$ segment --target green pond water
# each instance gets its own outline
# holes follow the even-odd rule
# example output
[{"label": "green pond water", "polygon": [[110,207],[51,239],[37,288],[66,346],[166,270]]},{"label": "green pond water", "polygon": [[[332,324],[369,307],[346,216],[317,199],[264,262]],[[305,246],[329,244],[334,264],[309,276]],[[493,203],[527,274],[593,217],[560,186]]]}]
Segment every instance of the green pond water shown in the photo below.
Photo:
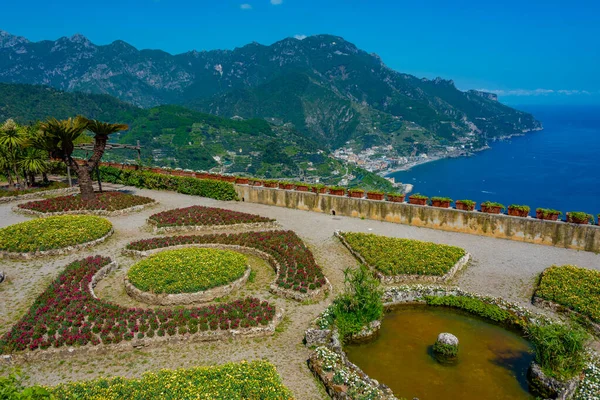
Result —
[{"label": "green pond water", "polygon": [[[368,343],[346,346],[346,351],[350,360],[371,377],[389,386],[397,397],[416,398],[421,400],[440,399],[482,400],[487,399],[533,399],[527,388],[526,373],[533,356],[529,343],[518,334],[460,311],[441,307],[421,306],[404,306],[386,315],[378,338]],[[459,340],[459,352],[457,364],[443,366],[432,357],[431,347],[441,332],[453,333]]]}]

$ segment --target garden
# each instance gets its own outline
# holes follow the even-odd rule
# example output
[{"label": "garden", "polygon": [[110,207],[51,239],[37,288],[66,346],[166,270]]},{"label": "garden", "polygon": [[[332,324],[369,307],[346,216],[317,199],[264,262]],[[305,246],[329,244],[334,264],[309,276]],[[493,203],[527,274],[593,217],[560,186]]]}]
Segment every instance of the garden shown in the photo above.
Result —
[{"label": "garden", "polygon": [[350,232],[338,232],[338,236],[346,246],[370,267],[386,276],[412,275],[427,276],[444,276],[467,254],[464,249],[458,247],[438,244],[416,240],[399,238],[394,238],[369,234]]},{"label": "garden", "polygon": [[44,214],[56,214],[74,212],[105,212],[107,213],[131,209],[137,207],[155,203],[153,199],[146,197],[123,193],[116,191],[94,193],[93,199],[89,200],[85,200],[79,195],[73,195],[56,197],[48,199],[33,201],[18,205],[19,209]]},{"label": "garden", "polygon": [[4,188],[0,188],[0,198],[18,196],[35,193],[42,193],[48,191],[60,189],[64,189],[69,187],[67,183],[61,182],[48,182],[47,184],[43,184],[33,186],[26,189],[21,189],[5,190]]},{"label": "garden", "polygon": [[220,208],[207,207],[203,206],[192,206],[190,207],[169,210],[154,214],[149,217],[149,222],[159,228],[168,227],[185,227],[204,226],[209,227],[222,226],[226,226],[238,224],[256,224],[273,222],[275,220],[257,215],[233,211]]},{"label": "garden", "polygon": [[140,290],[157,294],[195,293],[219,286],[225,285],[243,276],[247,268],[247,258],[242,254],[226,250],[195,248],[186,248],[174,250],[167,250],[153,255],[133,265],[129,270],[127,276],[131,283]]},{"label": "garden", "polygon": [[93,216],[66,215],[40,218],[16,224],[0,229],[0,250],[9,255],[42,252],[61,249],[98,240],[112,233],[112,224],[104,218]]}]

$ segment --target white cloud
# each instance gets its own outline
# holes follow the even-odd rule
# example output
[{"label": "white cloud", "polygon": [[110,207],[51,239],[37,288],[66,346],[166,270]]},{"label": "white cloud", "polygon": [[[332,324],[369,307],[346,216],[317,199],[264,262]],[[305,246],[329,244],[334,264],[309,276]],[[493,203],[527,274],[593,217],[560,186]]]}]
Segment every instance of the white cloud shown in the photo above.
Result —
[{"label": "white cloud", "polygon": [[538,88],[539,89],[511,89],[507,90],[477,89],[478,90],[488,92],[496,94],[500,96],[543,96],[559,94],[560,95],[590,95],[590,92],[585,90],[567,90],[563,89],[559,90]]},{"label": "white cloud", "polygon": [[293,36],[295,37],[294,38],[299,40],[303,40],[308,36],[301,34],[297,34]]},{"label": "white cloud", "polygon": [[270,0],[270,3],[273,5],[281,5],[283,2],[283,0]]},{"label": "white cloud", "polygon": [[240,8],[243,10],[251,10],[252,8],[252,6],[251,5],[247,3],[244,3],[240,5]]}]

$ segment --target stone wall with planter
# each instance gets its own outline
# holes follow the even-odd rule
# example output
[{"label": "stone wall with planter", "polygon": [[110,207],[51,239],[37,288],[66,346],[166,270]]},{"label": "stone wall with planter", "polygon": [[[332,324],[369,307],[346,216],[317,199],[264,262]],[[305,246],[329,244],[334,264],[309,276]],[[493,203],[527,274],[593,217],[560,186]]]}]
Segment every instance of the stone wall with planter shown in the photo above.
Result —
[{"label": "stone wall with planter", "polygon": [[225,296],[244,285],[250,276],[251,268],[248,267],[242,276],[236,280],[228,284],[193,293],[161,294],[157,294],[143,291],[134,286],[125,276],[124,281],[125,290],[129,296],[136,300],[147,304],[164,306],[187,305],[212,301],[216,298]]},{"label": "stone wall with planter", "polygon": [[427,275],[405,275],[407,274],[391,276],[385,275],[377,270],[374,266],[369,265],[361,254],[356,251],[352,248],[337,230],[334,234],[350,252],[360,263],[370,268],[373,273],[382,283],[387,284],[415,281],[438,283],[441,282],[445,282],[453,278],[455,274],[467,264],[471,257],[470,253],[467,253],[457,261],[457,263],[445,274],[441,276]]},{"label": "stone wall with planter", "polygon": [[172,226],[158,227],[157,222],[148,218],[147,223],[153,227],[154,233],[162,234],[163,233],[186,232],[193,231],[203,231],[208,232],[215,231],[236,230],[234,231],[251,230],[255,231],[258,230],[264,230],[281,228],[277,222],[267,222],[243,223],[224,225],[205,225],[183,226]]},{"label": "stone wall with planter", "polygon": [[248,202],[330,214],[383,221],[456,232],[466,233],[497,238],[597,252],[600,252],[600,227],[595,225],[580,225],[554,221],[517,217],[501,214],[490,214],[481,212],[413,205],[395,202],[353,198],[308,192],[291,191],[242,185],[235,185],[238,197]]},{"label": "stone wall with planter", "polygon": [[[251,255],[264,259],[269,263],[278,275],[281,267],[277,260],[267,253],[258,250],[250,247],[245,247],[237,245],[213,244],[185,244],[183,245],[178,245],[158,248],[145,251],[132,250],[128,249],[123,249],[123,254],[138,257],[145,257],[169,249],[169,250],[193,247],[206,248],[215,248],[219,249],[232,250]],[[327,292],[331,292],[332,288],[331,284],[325,276],[326,284],[319,288],[303,293],[288,289],[282,288],[273,283],[270,286],[270,292],[285,298],[293,299],[298,301],[315,300],[324,298]]]},{"label": "stone wall with planter", "polygon": [[119,210],[112,211],[102,210],[75,210],[56,212],[46,213],[29,209],[25,209],[15,206],[12,209],[13,212],[40,217],[67,215],[93,215],[111,217],[124,215],[135,212],[138,212],[154,206],[159,203],[155,201],[150,203],[135,206]]},{"label": "stone wall with planter", "polygon": [[0,204],[14,201],[27,200],[47,196],[62,195],[66,195],[79,192],[79,187],[72,187],[68,188],[64,188],[49,190],[44,190],[31,193],[27,193],[15,196],[0,197]]},{"label": "stone wall with planter", "polygon": [[62,255],[71,253],[82,249],[88,247],[94,246],[103,242],[108,238],[114,233],[113,227],[106,235],[92,241],[78,244],[62,248],[49,250],[32,252],[22,253],[12,252],[0,250],[0,258],[6,257],[16,259],[29,259],[38,257],[51,256]]}]

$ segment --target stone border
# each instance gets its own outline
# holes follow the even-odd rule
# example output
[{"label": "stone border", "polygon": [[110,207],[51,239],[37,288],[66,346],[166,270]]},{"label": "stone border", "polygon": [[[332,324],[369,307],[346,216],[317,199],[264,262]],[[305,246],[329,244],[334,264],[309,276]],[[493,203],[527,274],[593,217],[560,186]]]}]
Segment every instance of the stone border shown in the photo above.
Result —
[{"label": "stone border", "polygon": [[22,214],[31,215],[38,217],[56,216],[65,215],[91,215],[111,217],[124,215],[135,212],[139,212],[147,208],[153,207],[158,204],[157,200],[149,203],[138,205],[123,209],[114,211],[98,210],[74,210],[46,213],[28,209],[24,209],[17,206],[12,207],[13,212]]},{"label": "stone border", "polygon": [[153,232],[157,234],[179,232],[202,231],[212,231],[235,230],[260,230],[277,229],[281,226],[275,221],[268,222],[246,223],[241,223],[226,225],[197,225],[175,226],[158,227],[156,222],[148,218],[147,223],[153,227]]},{"label": "stone border", "polygon": [[[167,249],[177,249],[193,247],[206,248],[228,249],[251,255],[256,256],[265,260],[270,264],[275,271],[277,280],[281,267],[277,260],[269,254],[253,248],[244,246],[213,243],[193,244],[187,244],[162,247],[145,251],[131,250],[126,248],[122,250],[122,254],[137,257],[143,257],[163,251]],[[285,298],[293,299],[299,301],[314,300],[325,296],[325,293],[332,292],[332,285],[325,276],[326,284],[317,289],[303,293],[287,289],[281,288],[274,283],[270,284],[270,292]]]},{"label": "stone border", "polygon": [[218,297],[222,297],[243,286],[249,278],[252,269],[248,266],[241,277],[225,285],[215,287],[202,291],[190,293],[182,293],[172,294],[164,293],[158,294],[143,291],[133,285],[126,276],[124,279],[125,290],[128,295],[134,299],[141,302],[152,305],[168,306],[185,305],[208,302],[213,300]]},{"label": "stone border", "polygon": [[579,381],[576,377],[566,382],[562,382],[554,378],[547,376],[536,362],[533,360],[527,372],[528,383],[536,390],[545,397],[552,397],[558,400],[564,400],[571,399],[575,393],[578,387]]},{"label": "stone border", "polygon": [[73,193],[79,192],[79,187],[68,187],[66,188],[55,189],[49,190],[43,190],[35,192],[14,196],[0,197],[0,204],[6,203],[14,201],[25,200],[43,197],[47,195],[56,195],[61,194],[65,195]]},{"label": "stone border", "polygon": [[569,316],[574,316],[582,318],[586,321],[589,326],[593,331],[594,335],[600,337],[600,324],[595,322],[589,317],[578,312],[568,307],[542,298],[535,294],[532,298],[532,304],[541,308],[548,309],[556,313],[563,313]]},{"label": "stone border", "polygon": [[[104,354],[115,351],[122,352],[145,347],[156,347],[164,343],[189,342],[187,343],[212,341],[241,338],[253,338],[273,335],[278,324],[282,321],[285,309],[278,307],[275,315],[268,325],[254,327],[224,330],[206,331],[200,331],[194,334],[187,333],[182,335],[178,334],[171,336],[166,335],[162,337],[156,336],[152,338],[135,339],[114,344],[101,344],[97,345],[87,344],[83,346],[76,347],[39,349],[3,355],[2,358],[5,363],[10,363],[14,361],[29,361],[55,359],[59,359],[67,356],[79,354]],[[112,271],[118,267],[117,262],[113,261],[95,273],[87,287],[94,298],[100,300],[95,294],[94,289],[98,282]]]},{"label": "stone border", "polygon": [[12,252],[0,250],[0,258],[24,259],[27,260],[32,258],[48,256],[54,256],[68,254],[82,249],[88,247],[94,246],[103,242],[111,236],[114,232],[114,228],[111,227],[110,231],[105,235],[97,239],[87,242],[65,247],[61,248],[42,251],[28,252],[24,253]]},{"label": "stone border", "polygon": [[358,261],[368,267],[379,280],[384,284],[390,284],[415,281],[436,283],[445,282],[453,278],[455,274],[467,264],[471,258],[471,254],[465,251],[465,255],[458,260],[452,268],[442,276],[430,275],[412,275],[404,274],[391,276],[385,275],[377,270],[376,268],[368,264],[362,255],[351,247],[345,239],[340,233],[341,231],[336,230],[334,234]]}]

